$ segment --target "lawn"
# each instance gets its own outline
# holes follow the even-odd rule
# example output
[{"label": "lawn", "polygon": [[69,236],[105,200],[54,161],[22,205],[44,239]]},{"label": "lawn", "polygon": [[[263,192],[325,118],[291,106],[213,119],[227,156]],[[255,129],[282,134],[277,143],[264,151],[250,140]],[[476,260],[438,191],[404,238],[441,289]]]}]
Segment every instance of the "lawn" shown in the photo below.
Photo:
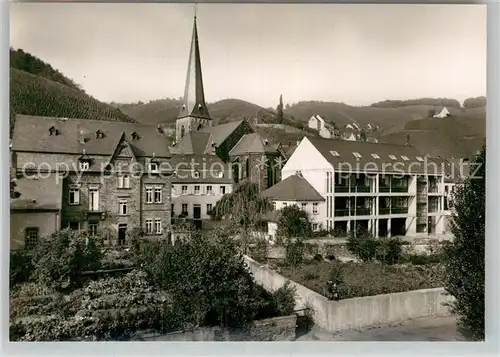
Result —
[{"label": "lawn", "polygon": [[376,262],[367,262],[361,263],[349,262],[348,263],[319,261],[310,260],[296,269],[295,274],[292,268],[285,266],[279,262],[272,264],[279,273],[302,285],[327,297],[327,282],[330,278],[331,271],[334,266],[340,267],[343,274],[343,283],[338,285],[338,298],[342,299],[415,290],[442,287],[443,267],[439,264],[413,265],[414,264],[392,265],[386,265]]}]

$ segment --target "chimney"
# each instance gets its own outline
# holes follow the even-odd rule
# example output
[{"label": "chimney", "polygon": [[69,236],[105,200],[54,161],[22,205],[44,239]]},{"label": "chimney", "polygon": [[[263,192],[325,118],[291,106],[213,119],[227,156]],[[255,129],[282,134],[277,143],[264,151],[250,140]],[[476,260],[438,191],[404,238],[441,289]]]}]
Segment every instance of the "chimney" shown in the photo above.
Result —
[{"label": "chimney", "polygon": [[412,145],[410,143],[410,135],[406,135],[406,141],[405,145],[408,146]]},{"label": "chimney", "polygon": [[85,140],[83,131],[80,131],[79,138],[80,145],[81,144],[85,144]]}]

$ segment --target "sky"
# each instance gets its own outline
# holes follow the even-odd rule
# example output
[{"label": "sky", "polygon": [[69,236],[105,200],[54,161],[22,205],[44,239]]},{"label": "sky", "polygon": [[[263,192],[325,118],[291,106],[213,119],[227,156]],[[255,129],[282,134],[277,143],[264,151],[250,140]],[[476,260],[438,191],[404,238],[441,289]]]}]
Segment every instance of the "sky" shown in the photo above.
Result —
[{"label": "sky", "polygon": [[[386,99],[409,99],[425,97],[449,97],[462,101],[468,97],[486,95],[486,5],[271,4],[198,4],[196,10],[206,101],[213,102],[228,98],[238,98],[266,107],[276,107],[281,93],[285,104],[309,100],[342,102],[353,105],[366,105]],[[90,94],[101,101],[125,103],[183,96],[195,6],[191,4],[132,4],[90,3],[60,4],[15,3],[10,5],[10,38],[12,48],[21,48],[47,62],[80,85]]]}]

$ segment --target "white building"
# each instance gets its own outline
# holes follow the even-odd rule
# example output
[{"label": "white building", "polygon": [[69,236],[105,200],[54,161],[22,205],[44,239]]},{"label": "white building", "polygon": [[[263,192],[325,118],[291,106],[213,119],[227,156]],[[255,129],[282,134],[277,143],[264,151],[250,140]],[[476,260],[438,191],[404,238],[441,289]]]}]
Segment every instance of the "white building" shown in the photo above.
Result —
[{"label": "white building", "polygon": [[322,228],[322,224],[325,220],[326,209],[325,198],[305,179],[298,173],[290,176],[271,187],[261,193],[262,196],[268,198],[273,204],[275,211],[291,205],[296,205],[307,212],[310,218],[312,225],[312,230],[317,231]]},{"label": "white building", "polygon": [[450,116],[451,114],[446,107],[442,107],[444,108],[438,113],[433,116],[435,118],[444,118]]},{"label": "white building", "polygon": [[322,224],[327,230],[336,232],[340,235],[345,234],[356,226],[370,231],[376,236],[416,236],[439,235],[444,233],[446,212],[443,207],[445,198],[444,171],[445,161],[441,159],[432,159],[422,156],[414,147],[388,144],[379,144],[357,141],[333,140],[305,137],[282,169],[283,181],[299,172],[326,201],[325,214],[321,216]]},{"label": "white building", "polygon": [[335,126],[330,123],[324,120],[321,116],[317,115],[313,115],[309,120],[308,123],[308,127],[312,129],[317,130],[320,136],[324,138],[334,138],[336,137]]}]

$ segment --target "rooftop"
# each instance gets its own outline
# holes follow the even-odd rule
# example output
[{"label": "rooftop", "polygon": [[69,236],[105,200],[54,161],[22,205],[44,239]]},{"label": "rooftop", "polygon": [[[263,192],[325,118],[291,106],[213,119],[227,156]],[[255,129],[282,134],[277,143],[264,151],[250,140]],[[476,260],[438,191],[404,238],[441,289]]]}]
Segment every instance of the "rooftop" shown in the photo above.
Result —
[{"label": "rooftop", "polygon": [[243,155],[249,153],[274,153],[278,152],[279,148],[279,144],[270,144],[264,140],[262,138],[258,133],[251,133],[249,134],[245,134],[231,150],[229,153],[232,156]]},{"label": "rooftop", "polygon": [[325,200],[306,179],[298,175],[292,175],[281,181],[261,193],[262,196],[273,200],[284,201],[323,201]]}]

